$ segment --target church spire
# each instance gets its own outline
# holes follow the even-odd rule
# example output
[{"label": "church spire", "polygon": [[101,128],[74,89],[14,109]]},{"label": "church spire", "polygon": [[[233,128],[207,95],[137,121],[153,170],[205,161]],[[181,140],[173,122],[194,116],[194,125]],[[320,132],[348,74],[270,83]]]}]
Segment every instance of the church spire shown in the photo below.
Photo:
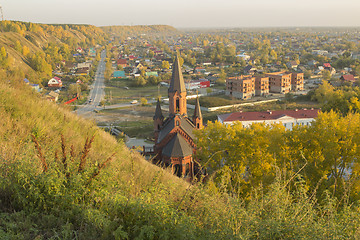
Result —
[{"label": "church spire", "polygon": [[177,92],[175,91],[179,92],[177,93],[186,92],[185,84],[184,81],[182,73],[178,54],[176,54],[176,57],[174,63],[172,67],[173,68],[172,73],[172,77],[170,82],[170,86],[168,90],[168,92]]},{"label": "church spire", "polygon": [[162,126],[164,121],[164,117],[162,113],[160,102],[160,99],[158,99],[156,107],[155,114],[153,118],[154,122],[154,131],[155,141],[156,143],[158,138],[159,132]]},{"label": "church spire", "polygon": [[193,117],[193,123],[197,129],[201,129],[203,126],[203,122],[201,110],[200,107],[199,98],[198,96],[196,101],[195,108],[195,109]]},{"label": "church spire", "polygon": [[153,119],[155,120],[158,119],[164,119],[164,117],[162,113],[160,102],[159,98],[157,101],[157,102],[155,114]]},{"label": "church spire", "polygon": [[184,80],[182,75],[180,63],[178,54],[177,53],[172,69],[173,67],[172,77],[170,82],[170,86],[168,90],[169,102],[169,110],[170,116],[173,116],[177,114],[185,116],[187,115],[186,91]]}]

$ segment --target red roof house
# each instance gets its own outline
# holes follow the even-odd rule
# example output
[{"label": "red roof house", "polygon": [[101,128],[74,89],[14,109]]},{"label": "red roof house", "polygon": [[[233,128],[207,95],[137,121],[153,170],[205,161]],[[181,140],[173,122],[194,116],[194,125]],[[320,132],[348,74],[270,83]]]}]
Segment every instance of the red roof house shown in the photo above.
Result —
[{"label": "red roof house", "polygon": [[48,87],[59,88],[63,87],[62,86],[62,82],[60,78],[56,77],[53,78],[48,81]]},{"label": "red roof house", "polygon": [[355,82],[356,80],[353,75],[349,74],[347,75],[342,75],[340,78],[340,80],[352,82]]},{"label": "red roof house", "polygon": [[254,112],[238,112],[226,114],[218,115],[218,121],[222,123],[227,125],[231,125],[238,121],[245,127],[247,127],[254,123],[263,123],[267,124],[278,123],[282,123],[286,128],[291,130],[294,125],[310,125],[312,121],[314,121],[317,117],[320,111],[319,109],[303,109],[299,110],[298,109],[294,110],[278,110],[274,111]]}]

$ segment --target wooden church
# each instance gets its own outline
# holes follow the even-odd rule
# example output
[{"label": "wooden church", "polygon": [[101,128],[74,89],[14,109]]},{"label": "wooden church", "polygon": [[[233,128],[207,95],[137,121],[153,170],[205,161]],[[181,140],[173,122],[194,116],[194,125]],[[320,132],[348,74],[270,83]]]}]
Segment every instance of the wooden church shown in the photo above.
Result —
[{"label": "wooden church", "polygon": [[194,142],[194,130],[203,128],[203,121],[199,101],[197,98],[194,115],[190,118],[187,115],[187,108],[186,91],[178,56],[177,56],[172,68],[172,77],[168,91],[169,103],[169,116],[165,119],[162,113],[159,99],[158,99],[154,117],[154,126],[155,144],[154,148],[155,158],[154,156],[155,162],[159,163],[167,167],[171,167],[174,174],[180,177],[186,178],[190,180],[194,179],[200,170],[198,165],[193,156],[197,147]]}]

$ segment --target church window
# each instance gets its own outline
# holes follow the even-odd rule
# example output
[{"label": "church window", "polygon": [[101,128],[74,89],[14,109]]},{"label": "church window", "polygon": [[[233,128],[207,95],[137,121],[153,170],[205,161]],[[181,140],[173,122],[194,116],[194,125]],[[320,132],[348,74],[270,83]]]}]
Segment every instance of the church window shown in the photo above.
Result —
[{"label": "church window", "polygon": [[199,123],[197,123],[197,128],[199,128]]},{"label": "church window", "polygon": [[182,168],[181,170],[181,165],[177,164],[174,166],[174,174],[179,177],[181,177],[182,173],[181,172]]},{"label": "church window", "polygon": [[178,119],[176,122],[176,126],[180,126],[180,123]]},{"label": "church window", "polygon": [[190,170],[189,165],[189,163],[187,163],[185,169],[185,176],[187,176],[188,175]]},{"label": "church window", "polygon": [[176,100],[176,112],[179,112],[180,110],[180,101],[178,97]]}]

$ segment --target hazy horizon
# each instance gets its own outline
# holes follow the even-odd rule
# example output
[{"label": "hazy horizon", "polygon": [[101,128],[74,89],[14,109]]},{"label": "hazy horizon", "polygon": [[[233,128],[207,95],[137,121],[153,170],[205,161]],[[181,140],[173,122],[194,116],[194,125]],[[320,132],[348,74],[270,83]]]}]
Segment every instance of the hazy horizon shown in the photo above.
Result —
[{"label": "hazy horizon", "polygon": [[185,0],[178,2],[170,3],[164,0],[156,0],[150,1],[140,0],[131,2],[126,1],[105,0],[101,1],[72,0],[34,0],[30,1],[20,0],[0,0],[5,20],[14,20],[38,23],[61,24],[65,23],[72,24],[89,24],[97,26],[126,25],[151,25],[155,24],[170,25],[179,28],[240,28],[263,27],[360,27],[360,16],[358,12],[360,5],[360,0],[344,0],[340,2],[336,0],[319,0],[315,1],[307,0],[300,1],[290,0],[275,0],[271,1],[261,0],[244,1],[240,0],[226,0],[222,1],[214,0],[199,0],[195,1]]}]

